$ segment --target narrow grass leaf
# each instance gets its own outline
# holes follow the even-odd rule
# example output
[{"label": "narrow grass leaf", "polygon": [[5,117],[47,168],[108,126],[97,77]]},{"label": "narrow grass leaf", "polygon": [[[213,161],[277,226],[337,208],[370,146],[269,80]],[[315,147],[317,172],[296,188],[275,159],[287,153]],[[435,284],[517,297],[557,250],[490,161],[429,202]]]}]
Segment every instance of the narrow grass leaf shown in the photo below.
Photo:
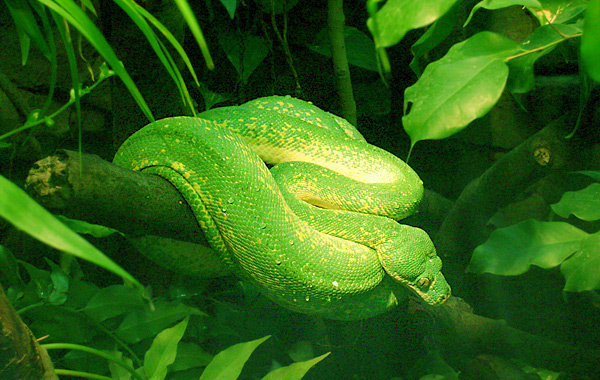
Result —
[{"label": "narrow grass leaf", "polygon": [[140,92],[126,70],[123,64],[118,58],[110,45],[95,25],[89,18],[85,12],[72,0],[38,0],[43,4],[63,17],[81,33],[108,63],[112,69],[121,79],[149,121],[155,121],[152,113]]},{"label": "narrow grass leaf", "polygon": [[4,177],[0,175],[0,215],[16,227],[22,230],[31,236],[52,247],[91,262],[116,274],[135,285],[140,290],[144,290],[143,286],[133,277],[101,252],[80,236],[72,231],[46,210],[32,199],[22,190]]}]

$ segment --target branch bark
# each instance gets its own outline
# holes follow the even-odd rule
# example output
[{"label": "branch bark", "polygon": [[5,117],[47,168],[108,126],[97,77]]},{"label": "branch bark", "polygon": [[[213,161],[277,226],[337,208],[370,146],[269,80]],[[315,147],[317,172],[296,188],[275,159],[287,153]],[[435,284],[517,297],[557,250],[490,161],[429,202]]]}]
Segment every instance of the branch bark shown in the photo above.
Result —
[{"label": "branch bark", "polygon": [[45,349],[39,346],[29,328],[25,325],[11,305],[0,285],[0,378],[8,380],[29,379],[52,380],[58,380],[51,361]]},{"label": "branch bark", "polygon": [[505,155],[464,189],[445,218],[435,238],[435,243],[444,263],[454,264],[461,270],[465,268],[475,247],[485,241],[486,235],[485,230],[487,221],[501,208],[513,200],[515,196],[540,179],[556,171],[564,168],[569,158],[569,146],[565,137],[570,126],[574,125],[569,117],[560,120],[544,128]]},{"label": "branch bark", "polygon": [[[116,228],[126,233],[138,235],[151,234],[197,242],[202,235],[192,214],[185,202],[171,184],[159,177],[117,167],[93,155],[82,155],[69,151],[59,151],[54,155],[36,163],[26,182],[29,192],[41,203],[72,217]],[[460,304],[453,296],[447,304],[436,308],[427,308],[427,312],[434,316],[437,326],[437,341],[450,356],[490,353],[507,357],[528,360],[530,364],[559,371],[569,370],[579,374],[598,374],[600,358],[599,353],[559,344],[541,337],[528,334],[510,327],[501,321],[485,318],[474,314]]]}]

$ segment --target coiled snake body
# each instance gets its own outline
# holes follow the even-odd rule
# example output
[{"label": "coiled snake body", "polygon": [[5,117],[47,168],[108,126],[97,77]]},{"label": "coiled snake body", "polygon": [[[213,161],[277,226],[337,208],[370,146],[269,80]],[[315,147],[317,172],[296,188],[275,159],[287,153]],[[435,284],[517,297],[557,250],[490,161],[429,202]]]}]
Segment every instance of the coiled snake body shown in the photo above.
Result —
[{"label": "coiled snake body", "polygon": [[[449,295],[450,289],[440,271],[442,263],[425,231],[395,222],[415,212],[423,192],[422,182],[411,168],[395,156],[366,142],[354,127],[342,119],[303,101],[289,97],[272,96],[255,100],[240,106],[217,108],[203,113],[196,117],[174,117],[153,122],[131,136],[117,152],[114,162],[119,165],[160,175],[170,181],[185,197],[213,250],[234,273],[257,286],[268,298],[289,309],[333,319],[352,320],[370,317],[391,309],[411,291],[430,304],[441,304]],[[203,257],[194,258],[194,263],[175,255],[157,261],[171,260],[170,267],[202,272]],[[274,166],[269,170],[265,162]]]}]

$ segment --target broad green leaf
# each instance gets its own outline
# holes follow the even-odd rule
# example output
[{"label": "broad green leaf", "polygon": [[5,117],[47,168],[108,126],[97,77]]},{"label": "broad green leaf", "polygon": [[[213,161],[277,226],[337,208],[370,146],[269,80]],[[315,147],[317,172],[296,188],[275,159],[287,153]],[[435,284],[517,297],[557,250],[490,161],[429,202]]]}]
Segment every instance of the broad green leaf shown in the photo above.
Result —
[{"label": "broad green leaf", "polygon": [[582,220],[589,221],[595,221],[600,219],[600,184],[594,183],[584,189],[572,192],[565,192],[558,203],[551,205],[553,211],[562,217],[567,218],[571,214]]},{"label": "broad green leaf", "polygon": [[154,336],[161,331],[175,322],[185,317],[192,315],[207,315],[197,309],[180,303],[156,301],[154,310],[143,309],[134,311],[126,316],[123,321],[115,332],[121,339],[128,343],[136,343],[146,338]]},{"label": "broad green leaf", "polygon": [[318,357],[311,359],[307,361],[294,363],[288,366],[278,368],[272,371],[261,380],[298,380],[302,379],[309,369],[326,357],[331,353],[329,352]]},{"label": "broad green leaf", "polygon": [[[346,53],[349,64],[369,70],[374,71],[378,71],[378,67],[375,52],[374,44],[370,37],[361,31],[353,27],[345,26],[344,31],[346,47]],[[312,50],[327,57],[331,57],[331,50],[327,28],[323,28],[316,36],[312,43],[307,45]]]},{"label": "broad green leaf", "polygon": [[557,266],[579,249],[581,241],[589,235],[581,230],[567,223],[561,222],[541,222],[533,220],[528,220],[512,226],[496,230],[492,233],[487,241],[475,249],[469,265],[468,271],[478,273],[486,272],[498,275],[519,275],[527,272],[532,264],[547,269]]},{"label": "broad green leaf", "polygon": [[172,327],[164,330],[155,337],[151,346],[145,354],[143,367],[146,375],[151,380],[163,380],[167,374],[167,367],[174,362],[177,352],[177,346],[183,335],[190,317],[186,317],[183,321]]},{"label": "broad green leaf", "polygon": [[271,336],[269,335],[252,341],[234,345],[217,354],[205,369],[200,378],[200,380],[236,380],[239,376],[245,363],[256,348],[263,342]]},{"label": "broad green leaf", "polygon": [[587,4],[587,0],[539,0],[542,6],[542,9],[530,9],[537,17],[541,24],[545,24],[549,23],[554,24],[562,24],[575,18],[585,10]]},{"label": "broad green leaf", "polygon": [[97,322],[102,322],[108,319],[136,309],[144,308],[145,304],[140,293],[132,288],[122,285],[112,285],[101,289],[93,296],[82,310],[88,317]]},{"label": "broad green leaf", "polygon": [[565,40],[563,36],[576,35],[582,31],[574,25],[556,24],[558,25],[545,25],[538,28],[519,45],[523,50],[523,52],[514,57],[510,57],[507,63],[510,70],[507,86],[508,90],[514,93],[524,93],[530,91],[534,85],[534,64],[538,59],[554,50],[557,44]]},{"label": "broad green leaf", "polygon": [[589,76],[595,81],[600,82],[600,0],[591,0],[585,12],[583,31],[581,42],[581,58],[585,69]]},{"label": "broad green leaf", "polygon": [[459,3],[457,3],[446,13],[436,21],[426,31],[411,47],[411,51],[414,57],[409,65],[409,66],[418,77],[422,76],[422,71],[419,65],[419,59],[441,43],[452,31],[455,26],[458,14],[459,7]]},{"label": "broad green leaf", "polygon": [[0,175],[0,215],[16,227],[22,230],[31,236],[52,247],[91,262],[108,270],[134,284],[139,290],[143,290],[143,286],[133,277],[101,252],[80,236],[72,231],[32,199],[23,191],[14,184]]},{"label": "broad green leaf", "polygon": [[243,83],[247,83],[251,75],[262,62],[267,55],[269,51],[268,43],[264,38],[245,33],[242,37],[237,33],[221,33],[219,36],[219,42],[229,60],[235,68]]},{"label": "broad green leaf", "polygon": [[410,137],[412,145],[421,140],[446,138],[465,128],[471,121],[484,115],[494,106],[502,93],[508,76],[508,67],[503,60],[521,50],[516,43],[498,34],[490,32],[480,32],[467,40],[453,46],[443,58],[427,66],[423,74],[416,83],[405,90],[405,115],[402,120],[404,128]]},{"label": "broad green leaf", "polygon": [[192,368],[207,366],[214,357],[215,356],[205,351],[202,347],[195,343],[180,342],[177,348],[177,355],[175,361],[169,366],[169,370],[173,372],[186,370]]},{"label": "broad green leaf", "polygon": [[375,14],[367,20],[367,25],[373,36],[377,48],[390,47],[400,42],[406,33],[411,30],[429,25],[445,14],[456,2],[456,0],[422,0],[418,1],[410,0],[388,0]]},{"label": "broad green leaf", "polygon": [[515,5],[518,5],[526,7],[530,7],[540,9],[543,7],[538,0],[483,0],[476,4],[472,9],[468,17],[463,26],[463,27],[467,26],[474,14],[478,9],[483,8],[491,10],[499,9]]},{"label": "broad green leaf", "polygon": [[561,270],[566,280],[564,290],[569,291],[576,292],[600,289],[600,261],[600,233],[597,232],[582,240],[580,247],[576,254],[563,262],[561,266]]}]

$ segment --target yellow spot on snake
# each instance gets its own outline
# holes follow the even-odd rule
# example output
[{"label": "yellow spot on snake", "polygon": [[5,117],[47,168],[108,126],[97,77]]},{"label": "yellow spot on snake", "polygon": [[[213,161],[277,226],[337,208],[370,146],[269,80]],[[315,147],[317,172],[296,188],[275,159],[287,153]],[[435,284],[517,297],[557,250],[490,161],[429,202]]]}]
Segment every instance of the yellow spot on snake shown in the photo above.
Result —
[{"label": "yellow spot on snake", "polygon": [[182,163],[178,162],[174,162],[171,166],[174,170],[179,172],[183,172],[185,171],[185,167]]}]

